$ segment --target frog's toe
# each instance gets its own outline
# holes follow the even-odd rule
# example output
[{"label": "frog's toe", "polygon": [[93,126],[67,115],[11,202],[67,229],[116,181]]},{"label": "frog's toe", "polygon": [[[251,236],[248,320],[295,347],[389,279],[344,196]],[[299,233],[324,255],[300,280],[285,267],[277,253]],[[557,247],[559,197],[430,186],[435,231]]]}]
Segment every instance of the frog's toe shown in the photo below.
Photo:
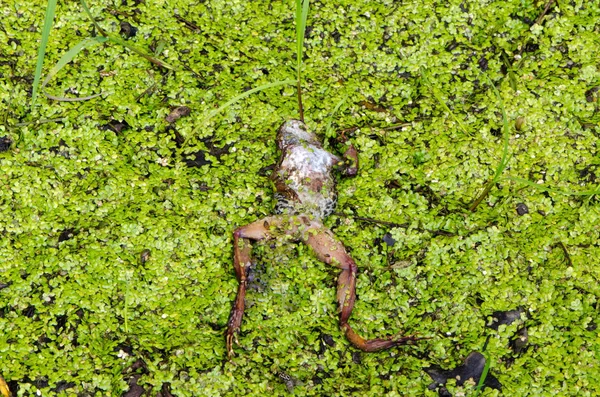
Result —
[{"label": "frog's toe", "polygon": [[239,342],[237,336],[237,330],[228,329],[226,336],[226,341],[227,355],[230,360],[234,355],[233,345],[234,343],[239,346]]}]

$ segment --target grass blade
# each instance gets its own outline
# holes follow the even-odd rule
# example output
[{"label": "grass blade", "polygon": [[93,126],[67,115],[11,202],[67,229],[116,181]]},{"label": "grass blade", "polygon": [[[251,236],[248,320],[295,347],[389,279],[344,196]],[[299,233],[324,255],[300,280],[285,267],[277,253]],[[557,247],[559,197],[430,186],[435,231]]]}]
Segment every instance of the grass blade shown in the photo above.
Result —
[{"label": "grass blade", "polygon": [[32,91],[32,100],[31,107],[33,107],[37,98],[37,93],[42,71],[43,62],[45,55],[46,47],[50,36],[50,32],[56,9],[57,0],[48,0],[41,40],[40,45],[38,51],[38,55]]},{"label": "grass blade", "polygon": [[88,38],[84,39],[71,48],[68,52],[64,54],[50,71],[42,84],[42,88],[46,86],[53,77],[67,64],[73,60],[76,55],[84,49],[92,46],[106,42],[108,39],[104,37],[99,36],[94,38]]},{"label": "grass blade", "polygon": [[86,0],[80,0],[81,5],[84,10],[100,34],[109,40],[126,48],[141,56],[150,62],[160,67],[171,70],[175,70],[176,68],[168,63],[162,60],[147,54],[144,50],[130,44],[121,38],[110,35],[97,23],[85,1]]},{"label": "grass blade", "polygon": [[500,162],[496,170],[493,181],[496,182],[499,178],[502,173],[506,168],[509,160],[508,155],[508,150],[510,135],[509,127],[508,123],[508,119],[503,101],[499,92],[496,87],[486,73],[485,77],[486,76],[492,87],[499,102],[503,119],[503,148],[502,157]]},{"label": "grass blade", "polygon": [[498,99],[503,119],[503,145],[502,156],[494,175],[492,179],[489,181],[484,190],[473,203],[470,207],[469,210],[473,212],[481,202],[487,195],[495,183],[499,180],[501,175],[507,167],[509,161],[508,150],[510,134],[507,115],[502,98],[498,90],[486,73],[484,75],[490,83],[495,94]]},{"label": "grass blade", "polygon": [[5,397],[11,397],[12,395],[8,386],[1,374],[0,377],[0,394]]},{"label": "grass blade", "polygon": [[107,32],[99,25],[93,16],[85,0],[80,0],[80,3],[82,7],[100,34],[104,36],[108,36]]},{"label": "grass blade", "polygon": [[302,61],[303,47],[306,24],[309,6],[309,0],[296,0],[296,39],[297,61],[297,65],[300,66]]},{"label": "grass blade", "polygon": [[484,352],[483,354],[486,360],[485,364],[478,383],[476,387],[474,396],[472,397],[478,397],[480,393],[483,389],[485,381],[489,372],[491,362],[487,354]]},{"label": "grass blade", "polygon": [[204,121],[205,122],[238,101],[247,97],[257,92],[262,91],[266,89],[275,87],[283,85],[291,85],[297,82],[294,80],[288,79],[274,82],[262,85],[253,89],[247,91],[233,98],[215,110],[211,111]]},{"label": "grass blade", "polygon": [[132,45],[126,41],[118,37],[113,36],[109,35],[105,37],[112,42],[120,45],[128,49],[152,63],[160,67],[170,70],[177,70],[174,66],[160,59],[155,57],[148,54],[142,49],[138,47]]},{"label": "grass blade", "polygon": [[68,98],[70,97],[62,97],[56,96],[46,93],[44,93],[48,99],[64,102],[78,102],[90,100],[104,95],[109,93],[103,92],[95,94],[83,97]]},{"label": "grass blade", "polygon": [[[106,42],[109,39],[99,36],[94,38],[86,38],[78,43],[66,53],[64,54],[50,71],[41,86],[42,90],[46,86],[53,77],[66,65],[73,60],[75,56],[84,49],[92,46]],[[85,101],[102,95],[102,93],[92,95],[84,97],[74,98],[68,98],[55,96],[44,92],[47,98],[52,100],[73,102],[74,101]]]},{"label": "grass blade", "polygon": [[456,116],[451,110],[444,100],[441,94],[437,88],[433,85],[429,83],[427,70],[423,67],[420,68],[422,78],[425,84],[430,87],[432,93],[435,98],[445,111],[449,113],[452,118],[458,125],[461,130],[467,135],[471,135]]},{"label": "grass blade", "polygon": [[[289,79],[287,80],[282,80],[262,85],[253,89],[247,91],[231,99],[224,104],[209,113],[202,123],[203,124],[207,123],[210,119],[221,112],[226,109],[233,104],[255,93],[271,88],[284,85],[292,85],[296,83],[296,80]],[[186,137],[184,141],[178,151],[183,152],[183,149],[187,146],[188,140]]]},{"label": "grass blade", "polygon": [[296,0],[296,41],[297,63],[296,70],[297,68],[297,79],[296,83],[297,87],[297,95],[299,115],[299,119],[304,122],[304,114],[302,100],[301,78],[302,60],[304,38],[306,26],[306,22],[309,8],[309,0]]},{"label": "grass blade", "polygon": [[517,177],[509,177],[511,176],[502,178],[504,180],[509,180],[514,182],[523,184],[538,190],[551,193],[559,194],[567,196],[592,196],[600,194],[600,185],[592,189],[584,191],[561,190],[561,189],[550,187],[540,184],[533,182],[529,180]]},{"label": "grass blade", "polygon": [[326,131],[325,135],[329,137],[333,135],[333,130],[332,123],[334,115],[336,114],[341,107],[346,102],[347,98],[345,97],[344,97],[337,103],[329,117],[329,119],[326,128],[325,132]]}]

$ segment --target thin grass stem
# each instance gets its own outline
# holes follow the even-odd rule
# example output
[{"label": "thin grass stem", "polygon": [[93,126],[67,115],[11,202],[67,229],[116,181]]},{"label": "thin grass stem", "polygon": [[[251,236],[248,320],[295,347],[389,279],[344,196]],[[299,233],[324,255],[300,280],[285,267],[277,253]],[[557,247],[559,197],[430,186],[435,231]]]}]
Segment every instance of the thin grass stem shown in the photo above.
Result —
[{"label": "thin grass stem", "polygon": [[296,68],[297,74],[296,79],[298,108],[299,114],[299,119],[304,122],[304,112],[302,98],[301,69],[302,70],[303,45],[306,26],[306,22],[309,8],[309,0],[296,0],[296,47],[297,63]]},{"label": "thin grass stem", "polygon": [[32,99],[31,105],[32,109],[36,102],[38,89],[41,76],[46,47],[49,40],[50,32],[56,9],[57,0],[48,0],[48,1],[42,33],[40,45],[38,49],[38,54],[35,73],[34,74],[34,80],[32,90]]},{"label": "thin grass stem", "polygon": [[326,129],[326,136],[331,136],[333,131],[332,123],[333,119],[334,116],[345,102],[346,102],[347,99],[348,98],[344,97],[336,104],[331,114],[330,114]]},{"label": "thin grass stem", "polygon": [[113,43],[118,44],[128,49],[152,63],[160,67],[171,70],[175,70],[176,68],[163,60],[159,59],[148,54],[142,49],[132,45],[124,40],[118,37],[108,34],[97,22],[93,16],[85,0],[80,0],[81,5],[84,10],[100,34]]},{"label": "thin grass stem", "polygon": [[294,80],[288,79],[274,82],[262,85],[253,89],[247,91],[231,99],[221,106],[215,110],[211,111],[208,115],[204,120],[205,123],[210,119],[230,106],[238,101],[247,97],[257,92],[267,89],[279,86],[286,85],[291,85],[297,82]]},{"label": "thin grass stem", "polygon": [[443,109],[448,113],[449,113],[452,118],[457,124],[464,134],[469,135],[470,134],[455,114],[451,110],[447,104],[444,100],[441,94],[438,89],[429,83],[428,75],[428,71],[423,67],[421,67],[421,76],[424,81],[425,85],[429,86],[433,95]]},{"label": "thin grass stem", "polygon": [[473,397],[478,397],[480,393],[483,389],[485,381],[489,372],[491,361],[487,353],[483,353],[486,361],[477,385],[475,391],[475,393]]},{"label": "thin grass stem", "polygon": [[48,73],[45,79],[42,84],[42,87],[46,86],[53,77],[80,52],[84,49],[92,46],[106,42],[108,39],[104,37],[96,37],[92,38],[86,38],[82,40],[74,46],[62,56],[54,66]]},{"label": "thin grass stem", "polygon": [[526,185],[535,189],[546,192],[559,194],[567,196],[592,196],[600,194],[600,185],[593,189],[588,190],[584,191],[573,191],[567,190],[567,191],[542,185],[523,178],[513,177],[504,177],[503,180],[508,180]]},{"label": "thin grass stem", "polygon": [[509,161],[508,152],[510,133],[508,122],[508,118],[506,112],[502,98],[499,92],[487,74],[482,74],[488,79],[495,94],[498,99],[503,119],[503,147],[501,159],[496,169],[493,177],[487,184],[484,190],[472,204],[469,208],[470,211],[474,212],[478,206],[485,198],[489,193],[494,184],[497,183],[507,166]]},{"label": "thin grass stem", "polygon": [[[287,80],[282,80],[262,85],[253,89],[247,91],[231,99],[224,104],[209,113],[204,119],[201,124],[204,125],[212,118],[232,105],[237,102],[255,93],[271,88],[284,85],[292,85],[296,83],[296,80],[289,79]],[[182,153],[184,149],[190,141],[186,138],[179,149],[179,152]]]}]

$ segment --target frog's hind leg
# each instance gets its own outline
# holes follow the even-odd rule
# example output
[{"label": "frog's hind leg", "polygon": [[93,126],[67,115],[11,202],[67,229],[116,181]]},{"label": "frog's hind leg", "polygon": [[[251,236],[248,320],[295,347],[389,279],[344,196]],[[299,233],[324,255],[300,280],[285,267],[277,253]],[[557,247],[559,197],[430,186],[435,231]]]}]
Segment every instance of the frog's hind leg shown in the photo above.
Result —
[{"label": "frog's hind leg", "polygon": [[237,334],[240,328],[245,308],[245,298],[247,286],[247,270],[251,263],[251,259],[252,241],[273,239],[273,235],[268,231],[273,227],[279,228],[286,217],[282,216],[272,216],[238,228],[233,232],[234,258],[233,263],[237,279],[239,283],[237,294],[230,315],[227,327],[226,336],[227,354],[230,359],[233,354],[233,341],[237,342]]},{"label": "frog's hind leg", "polygon": [[367,340],[356,334],[348,323],[350,317],[353,309],[356,298],[355,287],[356,289],[356,282],[357,266],[352,258],[347,253],[342,243],[338,241],[330,230],[326,228],[318,222],[312,221],[310,226],[306,232],[302,233],[302,240],[313,249],[319,259],[328,264],[334,264],[342,270],[339,276],[338,281],[337,298],[339,306],[340,316],[340,326],[345,332],[347,338],[354,346],[361,350],[368,352],[372,352],[387,349],[392,347],[409,343],[420,339],[413,336],[381,338]]}]

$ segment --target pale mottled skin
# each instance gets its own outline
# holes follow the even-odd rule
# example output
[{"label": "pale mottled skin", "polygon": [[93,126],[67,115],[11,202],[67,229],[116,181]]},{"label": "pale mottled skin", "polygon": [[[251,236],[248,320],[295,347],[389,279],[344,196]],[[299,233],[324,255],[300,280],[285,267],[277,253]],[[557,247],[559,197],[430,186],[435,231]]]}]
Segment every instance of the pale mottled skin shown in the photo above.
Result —
[{"label": "pale mottled skin", "polygon": [[293,120],[283,124],[279,130],[277,138],[277,144],[282,153],[279,163],[272,176],[276,189],[275,196],[278,202],[274,211],[279,214],[295,215],[306,214],[321,219],[329,215],[334,211],[337,199],[337,195],[335,187],[335,179],[332,173],[334,167],[344,164],[340,158],[323,149],[316,135],[307,131],[306,126],[301,121]]},{"label": "pale mottled skin", "polygon": [[297,241],[301,241],[311,247],[318,259],[341,269],[338,281],[337,298],[340,315],[340,326],[348,339],[355,347],[365,351],[376,351],[408,343],[417,339],[411,336],[386,338],[367,340],[356,334],[348,323],[356,298],[356,282],[357,266],[340,241],[336,239],[332,232],[323,226],[320,220],[334,212],[336,201],[335,179],[332,172],[336,169],[346,176],[356,176],[358,164],[357,152],[351,145],[341,158],[323,149],[319,140],[315,134],[308,131],[304,122],[293,120],[284,123],[278,131],[277,143],[281,153],[280,160],[272,175],[277,202],[275,210],[278,215],[268,217],[236,229],[233,234],[234,246],[234,267],[239,284],[235,302],[231,311],[226,334],[227,351],[230,358],[233,354],[233,345],[240,328],[245,307],[245,297],[247,285],[247,271],[251,264],[251,241],[271,239],[286,235]]}]

